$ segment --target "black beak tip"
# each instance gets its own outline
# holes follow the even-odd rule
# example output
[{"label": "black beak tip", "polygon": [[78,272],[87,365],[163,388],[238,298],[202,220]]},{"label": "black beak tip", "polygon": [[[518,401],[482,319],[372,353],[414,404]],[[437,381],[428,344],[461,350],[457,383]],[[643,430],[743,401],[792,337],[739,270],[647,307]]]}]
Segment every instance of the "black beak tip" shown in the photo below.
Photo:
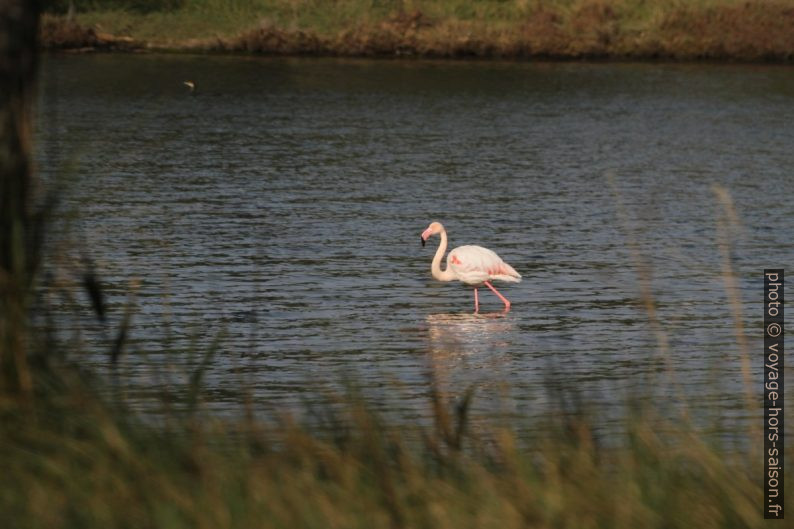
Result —
[{"label": "black beak tip", "polygon": [[426,243],[425,239],[420,237],[421,239],[421,243],[422,247],[424,247]]}]

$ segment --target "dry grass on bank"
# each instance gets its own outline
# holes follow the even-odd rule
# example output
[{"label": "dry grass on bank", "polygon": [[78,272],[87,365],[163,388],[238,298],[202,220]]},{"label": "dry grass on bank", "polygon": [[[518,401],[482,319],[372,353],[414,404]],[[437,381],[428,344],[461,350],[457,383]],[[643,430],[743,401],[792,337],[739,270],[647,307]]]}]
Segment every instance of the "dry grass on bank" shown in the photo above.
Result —
[{"label": "dry grass on bank", "polygon": [[[225,8],[219,2],[189,2],[176,11],[139,13],[124,11],[79,13],[75,19],[84,27],[98,27],[101,32],[128,36],[156,49],[299,55],[548,58],[575,59],[587,58],[766,61],[789,61],[794,59],[794,0],[701,0],[697,2],[624,0],[480,1],[384,1],[342,0],[335,2],[317,2],[313,0],[240,0]],[[57,29],[45,33],[45,47],[58,47]],[[52,29],[65,22],[66,17],[52,16],[47,19]]]}]

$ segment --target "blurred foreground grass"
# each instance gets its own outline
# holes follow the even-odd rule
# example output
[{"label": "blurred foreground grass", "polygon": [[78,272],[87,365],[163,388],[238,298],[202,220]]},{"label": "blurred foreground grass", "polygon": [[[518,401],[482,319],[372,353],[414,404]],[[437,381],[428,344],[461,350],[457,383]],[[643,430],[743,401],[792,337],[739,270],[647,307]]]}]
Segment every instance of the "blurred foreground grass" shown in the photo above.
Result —
[{"label": "blurred foreground grass", "polygon": [[753,442],[717,444],[683,422],[663,420],[652,408],[627,409],[629,420],[625,432],[605,443],[594,434],[593,418],[582,412],[548,416],[531,441],[520,441],[508,426],[474,430],[466,423],[466,400],[453,407],[436,394],[428,400],[436,416],[433,428],[387,423],[353,396],[321,409],[322,427],[301,426],[287,416],[271,421],[255,419],[241,406],[241,420],[227,420],[186,412],[158,421],[142,419],[120,400],[98,395],[103,381],[66,364],[47,362],[50,367],[36,369],[34,394],[24,399],[5,393],[0,400],[0,518],[16,528],[156,527],[161,528],[298,527],[425,527],[429,528],[592,527],[627,528],[762,527],[761,457]]}]

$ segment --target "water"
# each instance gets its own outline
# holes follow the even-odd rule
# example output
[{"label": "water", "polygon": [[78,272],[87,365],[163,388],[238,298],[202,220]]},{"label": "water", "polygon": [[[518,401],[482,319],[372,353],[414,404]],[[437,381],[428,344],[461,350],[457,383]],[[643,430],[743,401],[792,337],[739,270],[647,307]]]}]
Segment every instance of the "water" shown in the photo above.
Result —
[{"label": "water", "polygon": [[[791,148],[794,101],[794,68],[747,66],[325,60],[141,55],[48,56],[45,62],[38,129],[40,170],[49,185],[63,188],[57,235],[71,241],[61,249],[65,281],[79,276],[81,252],[94,258],[109,294],[111,330],[119,324],[133,283],[139,280],[129,346],[120,366],[126,388],[142,402],[165,387],[177,388],[216,340],[221,344],[206,369],[207,407],[220,413],[236,411],[247,390],[258,409],[294,409],[353,379],[372,403],[411,422],[428,416],[429,371],[452,399],[474,386],[477,412],[533,416],[559,405],[555,384],[562,382],[612,419],[636,391],[667,398],[682,394],[702,405],[708,421],[721,417],[734,427],[747,418],[734,320],[725,287],[719,239],[728,240],[752,362],[753,391],[760,387],[762,270],[788,266],[794,258],[794,152]],[[445,223],[452,247],[476,243],[493,249],[524,276],[523,283],[498,288],[514,303],[504,316],[498,299],[485,289],[479,291],[483,314],[474,317],[471,289],[431,280],[429,269],[437,238],[422,249],[418,236],[433,219]],[[74,284],[75,299],[56,297],[67,338],[86,344],[85,362],[104,370],[111,333],[94,322],[86,298]],[[654,330],[641,299],[643,266],[647,266],[660,329]],[[714,184],[729,190],[740,223],[734,225],[715,196]],[[181,83],[195,80],[195,94]]]}]

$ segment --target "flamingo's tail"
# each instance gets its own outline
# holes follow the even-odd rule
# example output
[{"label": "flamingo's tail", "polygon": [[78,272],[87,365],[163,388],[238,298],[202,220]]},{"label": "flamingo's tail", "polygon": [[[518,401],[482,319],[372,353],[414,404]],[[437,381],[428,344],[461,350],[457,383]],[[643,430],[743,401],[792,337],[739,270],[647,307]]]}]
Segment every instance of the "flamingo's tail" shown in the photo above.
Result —
[{"label": "flamingo's tail", "polygon": [[498,280],[508,282],[521,282],[522,277],[516,270],[506,263],[502,262],[499,268],[496,273],[491,275],[491,279]]}]

